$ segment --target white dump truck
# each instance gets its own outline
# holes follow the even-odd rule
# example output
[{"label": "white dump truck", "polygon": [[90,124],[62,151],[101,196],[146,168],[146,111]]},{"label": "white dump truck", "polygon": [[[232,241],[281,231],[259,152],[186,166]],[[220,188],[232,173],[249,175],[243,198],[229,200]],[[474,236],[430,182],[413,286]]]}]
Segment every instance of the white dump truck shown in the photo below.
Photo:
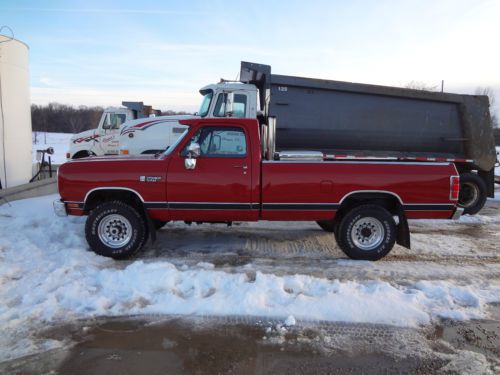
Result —
[{"label": "white dump truck", "polygon": [[203,97],[199,111],[193,116],[186,115],[178,116],[163,116],[152,119],[140,119],[128,122],[121,127],[119,142],[120,153],[125,155],[144,154],[152,154],[163,151],[171,145],[185,130],[186,126],[179,124],[179,120],[195,117],[214,118],[220,117],[257,118],[257,90],[256,85],[233,82],[222,81],[218,83],[205,86],[200,91]]},{"label": "white dump truck", "polygon": [[123,107],[109,107],[104,110],[98,125],[96,129],[89,130],[76,134],[70,139],[69,150],[66,155],[67,159],[73,159],[96,155],[100,156],[105,155],[115,155],[119,153],[119,144],[120,128],[122,124],[132,120],[149,118],[161,115],[160,111],[152,109],[152,107],[143,104],[143,102],[126,102],[122,102]]}]

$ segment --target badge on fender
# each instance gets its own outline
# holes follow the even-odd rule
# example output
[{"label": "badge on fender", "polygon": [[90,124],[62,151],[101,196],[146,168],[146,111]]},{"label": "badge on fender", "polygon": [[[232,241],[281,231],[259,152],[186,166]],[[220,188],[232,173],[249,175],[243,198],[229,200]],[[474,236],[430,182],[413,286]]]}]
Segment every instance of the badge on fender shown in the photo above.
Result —
[{"label": "badge on fender", "polygon": [[140,176],[139,179],[140,182],[157,182],[161,181],[161,176]]}]

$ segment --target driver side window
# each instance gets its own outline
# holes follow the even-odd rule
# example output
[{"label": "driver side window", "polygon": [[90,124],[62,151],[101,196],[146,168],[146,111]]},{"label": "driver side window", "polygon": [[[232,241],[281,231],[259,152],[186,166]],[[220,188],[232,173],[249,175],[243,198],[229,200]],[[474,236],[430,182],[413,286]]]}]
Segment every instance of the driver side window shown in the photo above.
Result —
[{"label": "driver side window", "polygon": [[245,132],[242,128],[234,127],[203,127],[195,134],[181,154],[183,156],[187,156],[187,146],[192,143],[198,143],[200,146],[200,157],[242,157],[246,156],[247,152]]},{"label": "driver side window", "polygon": [[[232,117],[240,118],[244,118],[246,113],[247,101],[247,96],[243,94],[234,94],[233,110]],[[226,109],[226,103],[228,99],[227,96],[229,95],[226,93],[222,93],[218,95],[218,96],[214,110],[214,117],[223,117],[227,116]]]},{"label": "driver side window", "polygon": [[126,120],[126,115],[124,114],[107,113],[104,119],[103,125],[103,129],[119,129],[122,123],[123,124]]}]

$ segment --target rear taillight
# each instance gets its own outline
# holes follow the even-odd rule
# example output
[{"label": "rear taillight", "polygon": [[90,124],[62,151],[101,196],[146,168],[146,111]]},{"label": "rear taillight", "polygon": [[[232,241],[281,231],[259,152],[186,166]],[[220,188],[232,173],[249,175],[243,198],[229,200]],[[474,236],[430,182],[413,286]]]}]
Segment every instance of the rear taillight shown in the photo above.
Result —
[{"label": "rear taillight", "polygon": [[460,184],[460,177],[458,176],[451,176],[450,181],[450,200],[455,201],[457,201],[459,196]]}]

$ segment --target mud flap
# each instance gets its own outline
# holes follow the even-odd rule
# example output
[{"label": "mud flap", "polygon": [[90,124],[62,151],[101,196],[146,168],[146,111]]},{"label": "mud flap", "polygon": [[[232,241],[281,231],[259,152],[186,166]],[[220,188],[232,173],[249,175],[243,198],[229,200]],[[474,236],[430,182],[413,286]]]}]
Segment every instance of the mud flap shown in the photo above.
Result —
[{"label": "mud flap", "polygon": [[143,213],[148,227],[148,231],[150,236],[152,246],[156,241],[156,229],[153,222],[150,217],[148,213],[146,208],[143,205]]},{"label": "mud flap", "polygon": [[398,213],[399,223],[397,226],[397,236],[396,240],[397,244],[398,244],[406,248],[410,249],[410,233],[406,216],[401,206],[400,206],[398,210]]}]

